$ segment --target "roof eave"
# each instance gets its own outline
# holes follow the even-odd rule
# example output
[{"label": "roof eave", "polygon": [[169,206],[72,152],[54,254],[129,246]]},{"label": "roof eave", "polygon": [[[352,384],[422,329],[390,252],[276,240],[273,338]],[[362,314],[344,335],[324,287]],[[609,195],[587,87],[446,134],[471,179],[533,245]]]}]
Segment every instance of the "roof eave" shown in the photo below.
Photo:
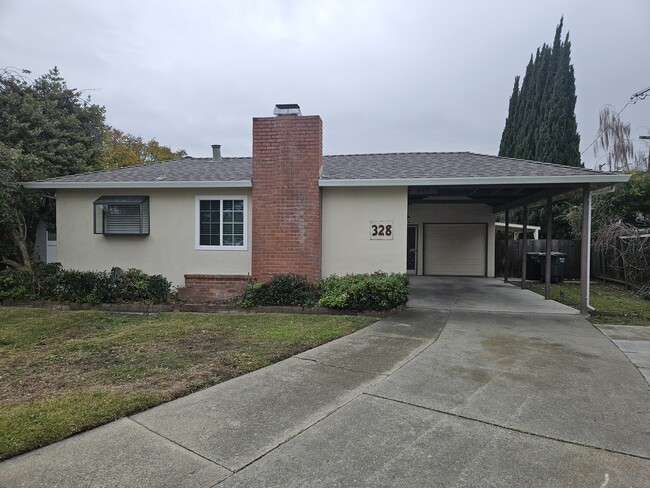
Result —
[{"label": "roof eave", "polygon": [[117,182],[72,182],[40,181],[22,183],[25,188],[38,189],[84,189],[151,188],[249,188],[253,185],[250,180],[238,180],[234,181],[139,181]]},{"label": "roof eave", "polygon": [[605,184],[626,183],[632,175],[626,174],[596,174],[592,175],[553,176],[497,177],[475,177],[453,178],[423,178],[401,179],[333,179],[321,178],[318,183],[322,187],[356,187],[395,186],[472,186],[495,185],[534,185],[599,184]]}]

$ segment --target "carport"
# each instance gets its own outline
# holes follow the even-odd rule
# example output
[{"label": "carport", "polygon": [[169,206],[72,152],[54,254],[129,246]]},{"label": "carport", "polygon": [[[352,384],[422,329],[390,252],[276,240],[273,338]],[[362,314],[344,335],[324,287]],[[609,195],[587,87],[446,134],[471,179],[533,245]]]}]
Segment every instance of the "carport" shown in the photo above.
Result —
[{"label": "carport", "polygon": [[[552,203],[579,194],[582,199],[582,233],[581,262],[581,313],[588,313],[591,218],[591,197],[594,192],[612,191],[615,184],[626,182],[630,175],[601,172],[559,165],[464,153],[462,158],[458,154],[446,155],[448,159],[444,164],[429,167],[436,176],[425,181],[410,180],[408,190],[408,213],[409,233],[407,259],[412,274],[444,276],[494,276],[494,215],[499,212],[505,212],[505,247],[510,236],[510,210],[522,208],[523,221],[519,230],[522,235],[522,247],[526,249],[528,224],[527,219],[528,207],[546,205],[548,237],[546,244],[547,255],[551,254],[553,220]],[[546,261],[546,299],[550,299],[551,259]],[[526,252],[522,256],[522,288],[526,288]],[[509,280],[507,262],[504,282]]]}]

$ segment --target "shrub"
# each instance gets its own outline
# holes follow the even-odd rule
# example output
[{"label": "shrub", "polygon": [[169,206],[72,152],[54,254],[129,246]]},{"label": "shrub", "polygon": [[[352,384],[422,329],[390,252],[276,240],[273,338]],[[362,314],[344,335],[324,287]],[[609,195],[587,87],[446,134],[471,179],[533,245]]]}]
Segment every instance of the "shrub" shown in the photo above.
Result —
[{"label": "shrub", "polygon": [[269,282],[263,283],[255,283],[246,286],[243,293],[236,302],[241,306],[247,307],[256,306],[297,306],[310,307],[315,305],[318,298],[318,294],[316,286],[308,282],[305,276],[294,274],[275,274]]},{"label": "shrub", "polygon": [[263,305],[268,306],[313,306],[317,304],[325,307],[358,311],[369,310],[389,310],[407,302],[409,290],[408,276],[404,274],[378,272],[371,274],[356,274],[339,277],[335,275],[322,280],[316,284],[310,284],[305,277],[293,274],[277,274],[267,283],[256,283],[247,286],[242,295],[235,301],[238,305],[246,307]]},{"label": "shrub", "polygon": [[356,310],[388,310],[404,304],[408,300],[409,290],[409,283],[407,274],[377,272],[372,274],[357,274],[341,276],[334,275],[322,280],[320,286],[322,293],[318,303],[322,306],[333,308]]},{"label": "shrub", "polygon": [[58,264],[37,265],[32,273],[9,269],[0,272],[0,298],[35,299],[48,299],[86,303],[144,302],[161,303],[168,301],[170,297],[171,283],[161,275],[148,275],[137,269],[130,269],[125,272],[116,272],[65,270]]}]

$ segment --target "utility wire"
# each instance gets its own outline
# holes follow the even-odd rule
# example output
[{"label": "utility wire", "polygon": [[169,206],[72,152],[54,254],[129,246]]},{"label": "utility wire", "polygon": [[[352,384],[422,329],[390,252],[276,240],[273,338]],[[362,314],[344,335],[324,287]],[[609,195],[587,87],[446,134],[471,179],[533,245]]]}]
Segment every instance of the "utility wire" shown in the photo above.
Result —
[{"label": "utility wire", "polygon": [[581,156],[598,141],[602,134],[618,119],[620,115],[626,107],[630,105],[631,101],[628,101],[624,107],[619,111],[609,124],[600,131],[596,137],[588,147],[580,153]]},{"label": "utility wire", "polygon": [[645,99],[650,91],[650,87],[646,88],[633,94],[630,99],[625,105],[616,115],[609,124],[600,131],[596,137],[588,147],[580,153],[581,156],[595,144],[601,136],[611,125],[618,118],[625,108],[631,104],[635,104],[639,100]]}]

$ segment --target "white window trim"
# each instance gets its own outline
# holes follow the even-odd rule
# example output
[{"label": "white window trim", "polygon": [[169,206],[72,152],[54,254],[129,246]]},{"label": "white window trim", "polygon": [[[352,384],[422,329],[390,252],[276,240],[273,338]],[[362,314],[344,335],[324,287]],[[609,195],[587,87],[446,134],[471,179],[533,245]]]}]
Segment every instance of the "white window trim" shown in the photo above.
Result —
[{"label": "white window trim", "polygon": [[[195,197],[195,250],[223,250],[244,251],[248,251],[248,196],[242,195],[199,195]],[[200,200],[243,200],[243,246],[228,246],[200,245]],[[220,235],[223,239],[223,217],[220,220]]]}]

